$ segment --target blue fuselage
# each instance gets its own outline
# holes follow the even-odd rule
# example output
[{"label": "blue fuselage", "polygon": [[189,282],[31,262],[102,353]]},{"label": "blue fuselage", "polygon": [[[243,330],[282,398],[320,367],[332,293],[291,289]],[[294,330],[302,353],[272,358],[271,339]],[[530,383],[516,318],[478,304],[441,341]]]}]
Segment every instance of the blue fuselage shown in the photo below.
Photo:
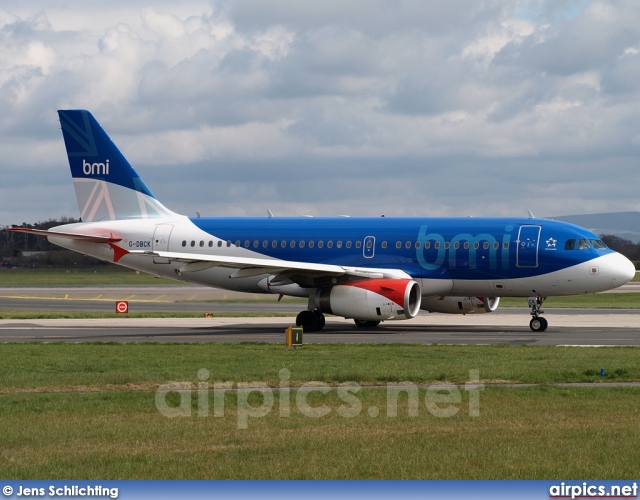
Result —
[{"label": "blue fuselage", "polygon": [[[191,218],[191,222],[200,229],[214,237],[226,240],[222,248],[215,251],[243,248],[270,257],[286,260],[353,266],[400,269],[415,278],[467,280],[518,279],[546,274],[584,263],[613,252],[602,244],[596,235],[578,226],[546,219],[504,218],[354,218],[350,217],[328,218]],[[187,248],[192,242],[185,240]],[[199,242],[194,245],[197,252]]]}]

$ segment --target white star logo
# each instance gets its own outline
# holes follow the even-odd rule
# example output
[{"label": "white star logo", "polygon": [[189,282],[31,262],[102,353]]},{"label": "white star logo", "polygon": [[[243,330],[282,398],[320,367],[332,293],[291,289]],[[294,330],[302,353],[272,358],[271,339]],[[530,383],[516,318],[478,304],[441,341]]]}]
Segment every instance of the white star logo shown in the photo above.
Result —
[{"label": "white star logo", "polygon": [[556,246],[557,240],[553,238],[549,238],[546,242],[548,248],[555,248]]}]

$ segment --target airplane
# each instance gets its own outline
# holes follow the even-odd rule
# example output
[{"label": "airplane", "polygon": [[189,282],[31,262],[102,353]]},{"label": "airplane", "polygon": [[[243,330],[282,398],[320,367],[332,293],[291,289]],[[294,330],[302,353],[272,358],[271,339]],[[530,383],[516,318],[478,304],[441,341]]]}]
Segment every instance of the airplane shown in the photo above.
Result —
[{"label": "airplane", "polygon": [[88,110],[59,110],[59,117],[82,221],[42,230],[14,227],[6,229],[41,235],[61,247],[146,273],[201,285],[243,292],[307,298],[308,307],[297,315],[296,324],[307,332],[320,331],[325,325],[325,313],[352,319],[358,327],[372,328],[387,320],[409,320],[422,311],[459,314],[491,313],[497,309],[501,297],[527,297],[531,318],[529,328],[537,333],[548,329],[541,307],[547,297],[596,293],[613,289],[629,282],[635,276],[635,267],[626,257],[608,248],[594,233],[578,226],[553,220],[530,217],[273,217],[270,211],[266,217],[188,217],[169,210],[154,195]]}]

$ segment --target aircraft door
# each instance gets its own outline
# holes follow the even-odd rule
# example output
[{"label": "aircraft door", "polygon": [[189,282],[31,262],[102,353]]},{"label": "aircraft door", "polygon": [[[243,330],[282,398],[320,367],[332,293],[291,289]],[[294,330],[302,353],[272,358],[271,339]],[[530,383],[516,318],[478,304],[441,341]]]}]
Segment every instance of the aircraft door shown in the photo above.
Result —
[{"label": "aircraft door", "polygon": [[368,236],[364,238],[363,247],[363,256],[366,258],[373,258],[375,253],[375,237],[373,236]]},{"label": "aircraft door", "polygon": [[[169,251],[169,243],[170,235],[174,226],[170,224],[158,224],[155,230],[152,241],[152,251]],[[161,264],[169,264],[170,260],[166,258],[158,257],[154,257],[154,263]]]},{"label": "aircraft door", "polygon": [[525,225],[520,227],[518,236],[516,254],[516,267],[523,268],[534,268],[538,267],[538,255],[539,239],[541,230],[541,226],[535,225]]}]

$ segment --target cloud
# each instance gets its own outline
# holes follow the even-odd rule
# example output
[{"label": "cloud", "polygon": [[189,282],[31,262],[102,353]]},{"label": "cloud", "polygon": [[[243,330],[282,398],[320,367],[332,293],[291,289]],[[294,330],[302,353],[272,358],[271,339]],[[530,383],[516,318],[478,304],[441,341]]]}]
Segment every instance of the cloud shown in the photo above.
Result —
[{"label": "cloud", "polygon": [[265,214],[267,206],[280,214],[518,215],[530,208],[538,215],[640,209],[634,187],[640,179],[636,163],[640,144],[638,90],[640,39],[637,2],[600,0],[520,2],[501,0],[462,2],[361,0],[315,4],[285,0],[246,3],[222,0],[207,2],[72,0],[61,6],[38,0],[29,3],[7,0],[0,9],[0,168],[3,178],[0,224],[47,218],[61,209],[75,210],[69,202],[70,183],[55,110],[63,108],[89,108],[158,196],[171,208],[191,214]]}]

